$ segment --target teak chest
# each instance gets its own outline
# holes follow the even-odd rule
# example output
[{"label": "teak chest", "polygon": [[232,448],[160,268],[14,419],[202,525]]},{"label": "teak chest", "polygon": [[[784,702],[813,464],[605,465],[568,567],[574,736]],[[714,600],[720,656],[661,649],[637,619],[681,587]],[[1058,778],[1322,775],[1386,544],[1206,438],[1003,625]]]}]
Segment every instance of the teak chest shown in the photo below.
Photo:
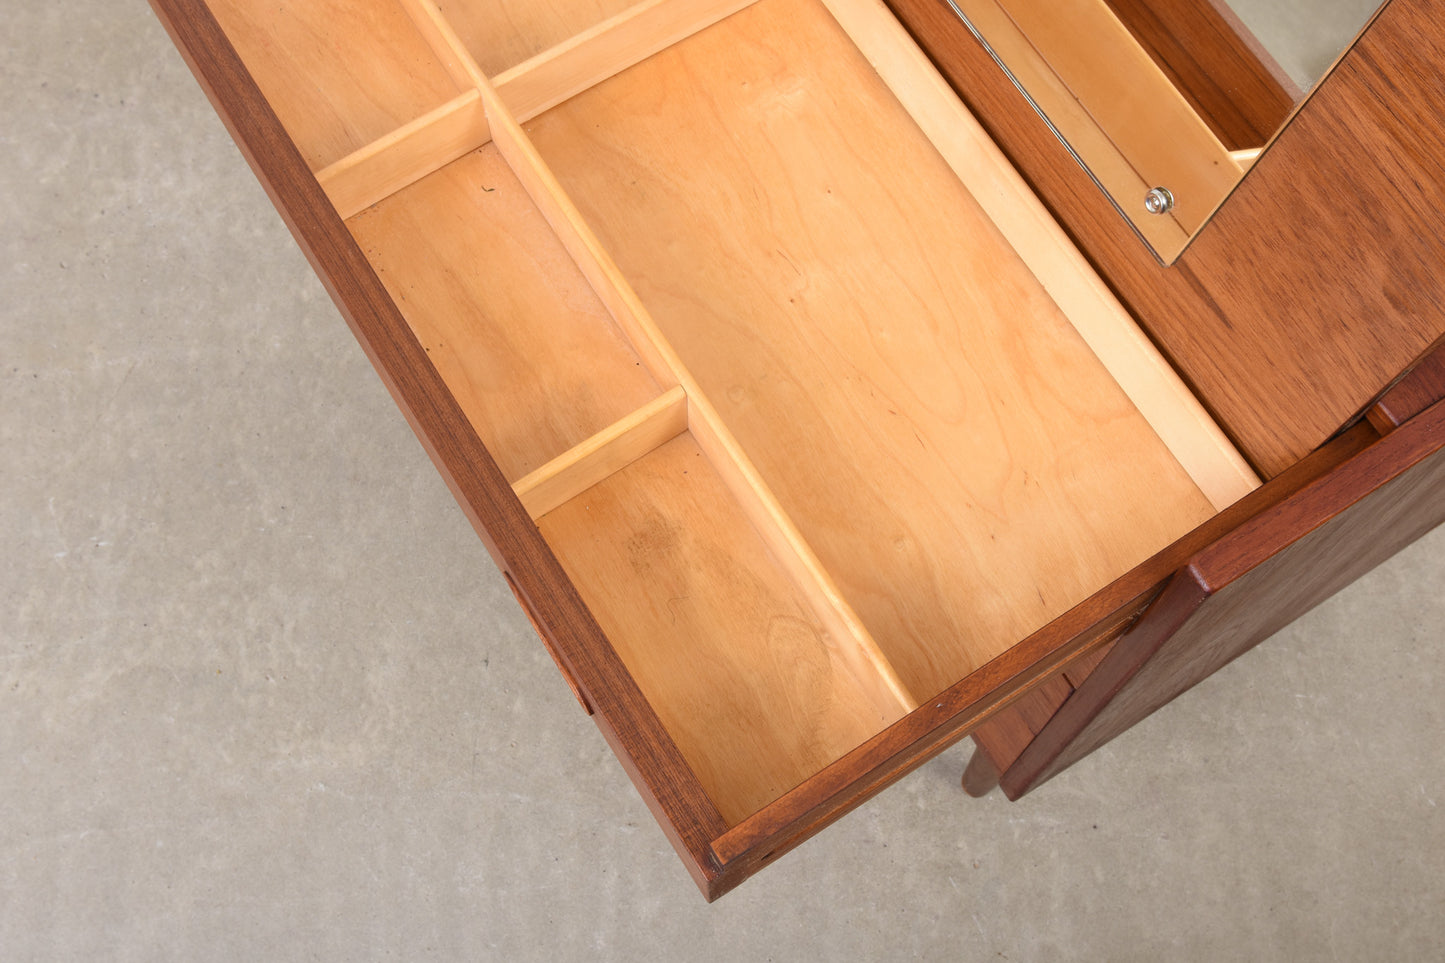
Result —
[{"label": "teak chest", "polygon": [[[880,0],[453,0],[152,0],[173,37],[493,555],[584,709],[593,716],[707,897],[714,898],[933,755],[973,732],[984,746],[966,777],[971,789],[1023,792],[1148,713],[1445,517],[1445,378],[1428,362],[1382,397],[1445,329],[1438,316],[1416,311],[1386,345],[1345,337],[1333,375],[1243,386],[1271,306],[1226,315],[1225,344],[1196,324],[1198,347],[1178,343],[1139,279],[1164,268],[1141,259],[1082,208],[1060,164],[1018,174],[1003,149],[1030,151],[1028,126],[985,131],[955,90],[1006,99],[930,0],[894,4],[950,76],[945,77]],[[1302,371],[1309,344],[1275,351],[1270,370]]]}]

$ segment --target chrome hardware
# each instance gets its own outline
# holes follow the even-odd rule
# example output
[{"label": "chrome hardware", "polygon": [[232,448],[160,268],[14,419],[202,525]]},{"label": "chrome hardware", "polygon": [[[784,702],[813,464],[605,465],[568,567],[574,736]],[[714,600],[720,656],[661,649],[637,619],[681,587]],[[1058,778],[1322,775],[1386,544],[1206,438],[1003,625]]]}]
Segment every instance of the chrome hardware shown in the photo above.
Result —
[{"label": "chrome hardware", "polygon": [[1169,213],[1173,209],[1175,202],[1173,195],[1166,187],[1156,187],[1146,194],[1144,204],[1147,211],[1154,215],[1163,215]]}]

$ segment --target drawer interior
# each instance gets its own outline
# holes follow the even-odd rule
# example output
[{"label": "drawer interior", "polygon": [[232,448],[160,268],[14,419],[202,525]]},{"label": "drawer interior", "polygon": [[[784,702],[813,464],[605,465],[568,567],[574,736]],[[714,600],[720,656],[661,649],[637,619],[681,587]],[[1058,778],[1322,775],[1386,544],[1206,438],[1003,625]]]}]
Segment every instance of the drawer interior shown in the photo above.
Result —
[{"label": "drawer interior", "polygon": [[414,27],[404,8],[394,2],[356,2],[345,0],[210,0],[210,7],[307,161],[317,170],[373,142],[456,96],[460,89],[442,63],[441,57]]},{"label": "drawer interior", "polygon": [[632,8],[637,0],[495,0],[491,2],[446,3],[444,12],[461,42],[487,76],[497,77],[531,59],[565,44]]},{"label": "drawer interior", "polygon": [[736,825],[1143,561],[1258,485],[1241,458],[978,130],[877,0],[452,0],[440,11],[431,0],[215,0],[218,17],[423,346],[725,821]]},{"label": "drawer interior", "polygon": [[508,479],[519,479],[658,398],[661,388],[621,333],[494,145],[488,144],[409,187],[351,220],[353,234]]}]

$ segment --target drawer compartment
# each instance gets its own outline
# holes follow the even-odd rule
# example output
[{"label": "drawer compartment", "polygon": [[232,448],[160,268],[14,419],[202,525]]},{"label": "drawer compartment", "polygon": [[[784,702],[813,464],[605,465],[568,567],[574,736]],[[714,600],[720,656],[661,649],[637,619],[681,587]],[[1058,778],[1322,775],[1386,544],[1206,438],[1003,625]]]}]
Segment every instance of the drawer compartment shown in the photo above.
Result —
[{"label": "drawer compartment", "polygon": [[880,678],[839,646],[749,522],[690,434],[683,434],[545,516],[539,527],[726,821],[737,823],[902,717],[904,708]]},{"label": "drawer compartment", "polygon": [[230,39],[244,55],[245,64],[309,164],[318,171],[457,96],[460,89],[399,4],[329,0],[214,0],[209,5]]},{"label": "drawer compartment", "polygon": [[[705,892],[716,895],[877,787],[849,780],[850,760],[887,733],[920,731],[914,762],[966,732],[970,719],[935,719],[939,693],[972,678],[1001,705],[1058,663],[990,677],[999,658],[1255,488],[1254,476],[877,0],[452,1],[367,0],[338,12],[330,1],[212,0],[218,21],[315,177],[299,178],[251,127],[237,133],[374,357]],[[155,0],[233,125],[239,109],[195,49],[208,43],[174,27],[178,8],[199,19],[200,0]],[[336,66],[338,49],[375,59],[374,73]]]},{"label": "drawer compartment", "polygon": [[662,391],[610,319],[609,315],[495,147],[488,144],[352,219],[351,230],[471,422],[510,481],[516,481],[654,399]]}]

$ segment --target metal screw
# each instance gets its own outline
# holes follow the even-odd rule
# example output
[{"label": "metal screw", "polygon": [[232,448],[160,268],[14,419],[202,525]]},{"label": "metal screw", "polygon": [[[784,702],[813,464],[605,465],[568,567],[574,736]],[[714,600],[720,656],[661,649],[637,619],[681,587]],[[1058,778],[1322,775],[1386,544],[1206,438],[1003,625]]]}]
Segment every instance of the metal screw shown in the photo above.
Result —
[{"label": "metal screw", "polygon": [[1173,209],[1175,201],[1171,192],[1166,187],[1156,187],[1147,193],[1144,202],[1146,210],[1152,215],[1163,215],[1168,213]]}]

